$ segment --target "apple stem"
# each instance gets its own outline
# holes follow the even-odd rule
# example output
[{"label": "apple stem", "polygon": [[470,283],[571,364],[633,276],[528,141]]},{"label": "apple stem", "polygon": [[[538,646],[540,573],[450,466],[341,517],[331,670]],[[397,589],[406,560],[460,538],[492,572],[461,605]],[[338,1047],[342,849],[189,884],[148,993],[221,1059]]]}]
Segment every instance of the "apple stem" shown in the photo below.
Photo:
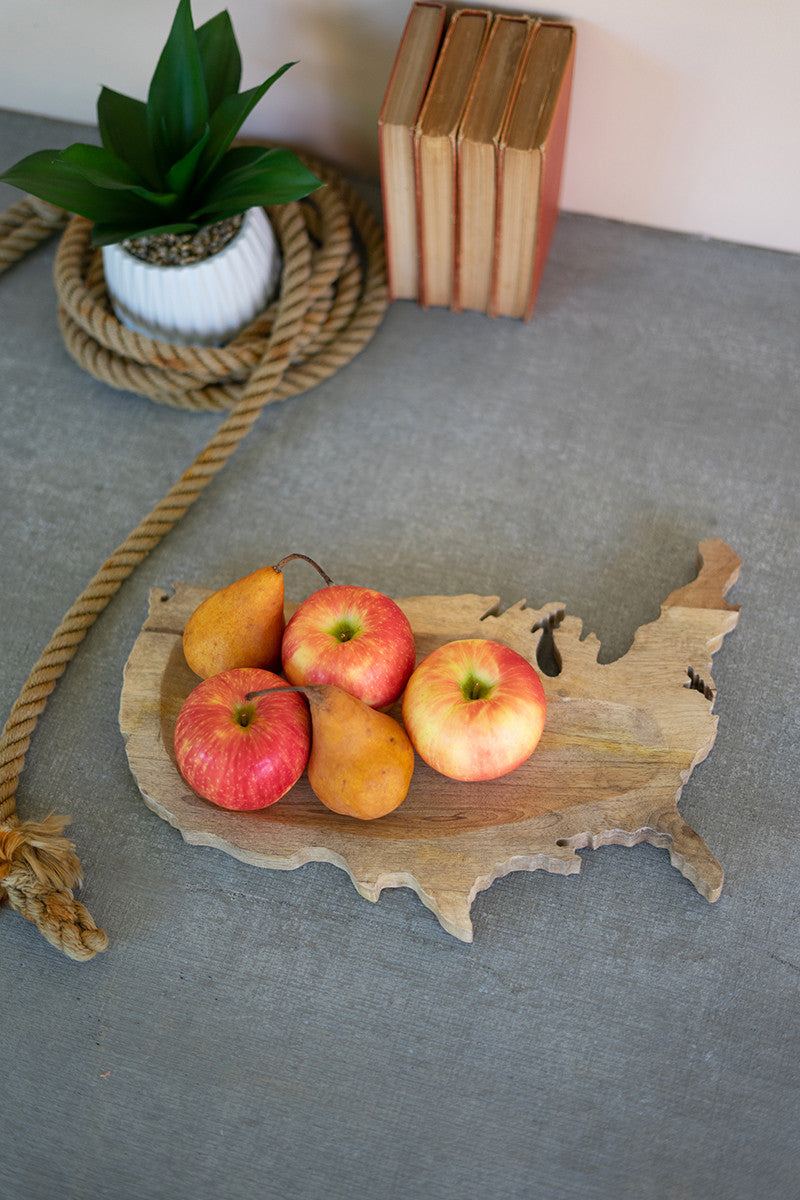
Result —
[{"label": "apple stem", "polygon": [[238,705],[234,715],[237,722],[242,728],[247,728],[251,723],[255,714],[251,705]]},{"label": "apple stem", "polygon": [[462,686],[462,694],[465,700],[472,701],[483,699],[492,691],[491,686],[487,684],[475,676],[471,674]]},{"label": "apple stem", "polygon": [[307,555],[300,553],[291,553],[286,556],[277,563],[274,568],[277,572],[281,572],[286,564],[295,559],[299,559],[305,561],[315,568],[329,586],[333,586],[333,581],[319,564]]}]

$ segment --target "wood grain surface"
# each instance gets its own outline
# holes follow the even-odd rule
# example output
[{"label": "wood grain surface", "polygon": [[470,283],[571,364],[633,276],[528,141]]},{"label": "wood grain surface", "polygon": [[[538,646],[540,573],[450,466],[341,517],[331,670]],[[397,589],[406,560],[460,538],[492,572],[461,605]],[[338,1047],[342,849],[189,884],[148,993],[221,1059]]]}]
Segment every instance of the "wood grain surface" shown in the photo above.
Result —
[{"label": "wood grain surface", "polygon": [[720,895],[724,872],[706,844],[681,818],[676,804],[693,769],[711,750],[717,732],[711,657],[738,621],[738,608],[727,603],[724,596],[739,574],[740,559],[718,538],[700,543],[697,578],[665,599],[658,619],[639,628],[629,651],[614,663],[598,664],[599,642],[557,603],[529,609],[523,600],[501,613],[497,597],[476,595],[412,597],[398,600],[413,626],[419,659],[437,646],[454,638],[487,637],[510,645],[536,665],[542,638],[553,643],[556,675],[540,671],[548,704],[545,731],[533,756],[514,773],[488,783],[463,784],[438,775],[418,759],[408,796],[396,811],[376,821],[363,822],[332,813],[318,802],[304,777],[280,802],[260,812],[241,814],[222,810],[199,798],[180,777],[173,749],[174,724],[182,702],[198,681],[183,659],[181,636],[186,620],[208,591],[177,583],[173,594],[152,590],[149,614],[126,662],[119,719],[131,768],[148,807],[179,830],[188,843],[214,846],[250,864],[275,869],[294,869],[310,861],[328,861],[347,871],[360,895],[375,902],[384,887],[410,886],[449,933],[464,941],[472,941],[471,905],[477,893],[510,871],[542,869],[567,875],[580,870],[579,848],[645,842],[668,849],[671,862],[711,902]]}]

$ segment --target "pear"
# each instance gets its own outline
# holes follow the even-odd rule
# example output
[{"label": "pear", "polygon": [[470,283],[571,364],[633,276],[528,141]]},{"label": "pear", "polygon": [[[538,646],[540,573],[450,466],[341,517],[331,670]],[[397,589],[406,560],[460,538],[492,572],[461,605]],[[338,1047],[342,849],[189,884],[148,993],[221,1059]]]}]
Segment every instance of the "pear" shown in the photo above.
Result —
[{"label": "pear", "polygon": [[320,801],[333,812],[366,820],[378,818],[396,809],[406,797],[413,773],[415,760],[413,747],[402,725],[387,713],[375,710],[356,697],[333,685],[321,684],[285,689],[301,692],[309,702],[312,731],[311,751],[307,766],[309,784]]},{"label": "pear", "polygon": [[302,559],[316,568],[329,585],[332,581],[320,566],[306,555],[294,553],[286,556],[276,564],[263,567],[226,586],[207,597],[190,616],[183,633],[183,652],[191,671],[204,679],[233,668],[247,667],[268,669],[279,663],[281,642],[285,626],[283,568],[292,559]]},{"label": "pear", "polygon": [[309,703],[312,727],[312,745],[307,767],[310,786],[322,803],[334,812],[363,819],[378,818],[396,809],[406,797],[414,769],[414,749],[403,727],[390,715],[372,708],[359,699],[333,685],[318,685],[301,688]]}]

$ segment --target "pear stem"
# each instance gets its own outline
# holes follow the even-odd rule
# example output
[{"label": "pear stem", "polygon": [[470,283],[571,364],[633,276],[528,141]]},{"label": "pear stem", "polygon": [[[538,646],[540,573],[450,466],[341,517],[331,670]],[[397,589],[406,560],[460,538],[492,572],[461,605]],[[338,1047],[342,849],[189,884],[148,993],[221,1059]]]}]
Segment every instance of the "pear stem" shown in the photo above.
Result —
[{"label": "pear stem", "polygon": [[318,695],[318,688],[314,685],[288,685],[254,691],[246,694],[245,700],[249,702],[254,700],[262,696],[283,692],[292,692],[304,694],[308,700],[311,694]]},{"label": "pear stem", "polygon": [[315,568],[329,586],[333,586],[333,581],[319,564],[307,555],[300,553],[290,553],[273,566],[276,572],[281,572],[286,564],[295,559],[299,559],[305,561]]}]

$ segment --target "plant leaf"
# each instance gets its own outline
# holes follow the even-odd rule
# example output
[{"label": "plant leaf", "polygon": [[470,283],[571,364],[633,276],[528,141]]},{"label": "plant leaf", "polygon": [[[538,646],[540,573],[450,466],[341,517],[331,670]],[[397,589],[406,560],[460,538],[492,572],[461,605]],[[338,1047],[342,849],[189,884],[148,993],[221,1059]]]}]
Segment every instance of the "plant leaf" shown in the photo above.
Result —
[{"label": "plant leaf", "polygon": [[104,147],[137,170],[150,187],[160,191],[163,182],[159,175],[150,146],[147,129],[147,115],[145,103],[117,92],[104,86],[97,101],[97,112],[100,135]]},{"label": "plant leaf", "polygon": [[222,170],[227,175],[259,163],[268,155],[273,152],[273,148],[258,144],[244,144],[232,147],[226,152],[221,170],[216,173],[215,180],[219,180]]},{"label": "plant leaf", "polygon": [[25,157],[0,175],[0,182],[10,184],[51,203],[82,215],[88,215],[83,211],[87,204],[91,203],[98,189],[86,181],[78,172],[62,163],[59,150],[41,150]]},{"label": "plant leaf", "polygon": [[74,168],[88,181],[102,188],[125,190],[142,186],[143,180],[139,174],[133,167],[106,148],[84,143],[74,143],[61,152],[60,161]]},{"label": "plant leaf", "polygon": [[228,11],[223,11],[196,29],[196,38],[204,75],[209,109],[212,114],[226,96],[237,93],[240,85],[242,64],[238,45]]},{"label": "plant leaf", "polygon": [[28,156],[4,173],[0,179],[49,202],[94,221],[124,220],[134,222],[141,220],[150,224],[154,210],[158,220],[161,215],[145,200],[129,191],[101,187],[89,180],[73,166],[63,160],[59,151],[43,150]]},{"label": "plant leaf", "polygon": [[[146,202],[154,211],[158,219],[163,219],[164,212],[173,209],[179,208],[180,197],[174,192],[156,193],[144,188],[131,189],[132,194]],[[172,216],[178,216],[175,212]]]},{"label": "plant leaf", "polygon": [[275,81],[295,63],[289,62],[282,66],[264,82],[244,92],[227,96],[212,114],[209,122],[211,131],[211,135],[204,154],[198,169],[198,177],[201,184],[210,178],[235,137],[244,121]]},{"label": "plant leaf", "polygon": [[174,163],[168,172],[166,182],[169,189],[182,197],[191,190],[196,175],[197,165],[210,136],[210,128],[206,126],[202,136],[199,140],[183,158]]},{"label": "plant leaf", "polygon": [[283,148],[265,151],[258,160],[239,167],[229,173],[225,169],[227,157],[223,158],[217,177],[205,192],[199,205],[191,214],[191,218],[200,222],[207,222],[222,219],[256,205],[276,205],[299,199],[321,186],[321,182],[299,159],[293,152]]},{"label": "plant leaf", "polygon": [[164,191],[155,191],[144,185],[140,177],[131,167],[103,148],[76,142],[61,153],[61,161],[76,169],[86,180],[100,188],[127,193],[145,201],[161,212],[175,207],[180,198],[176,190]]},{"label": "plant leaf", "polygon": [[184,157],[198,141],[208,120],[209,112],[203,69],[193,25],[189,0],[180,0],[169,35],[151,80],[146,108],[148,136],[160,170],[165,173],[176,162]]}]

